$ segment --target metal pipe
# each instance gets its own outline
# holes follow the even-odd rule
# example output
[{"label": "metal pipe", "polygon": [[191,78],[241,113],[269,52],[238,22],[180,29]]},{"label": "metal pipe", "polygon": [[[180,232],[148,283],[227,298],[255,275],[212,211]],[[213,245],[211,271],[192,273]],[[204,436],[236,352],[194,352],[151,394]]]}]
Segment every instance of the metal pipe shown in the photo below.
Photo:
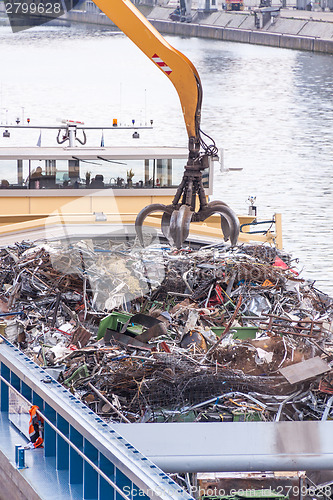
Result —
[{"label": "metal pipe", "polygon": [[275,420],[277,422],[279,422],[281,416],[282,410],[285,404],[293,399],[301,393],[301,390],[298,391],[290,395],[286,398],[280,403],[278,411],[276,415]]},{"label": "metal pipe", "polygon": [[220,399],[223,400],[231,397],[240,396],[244,398],[246,398],[265,409],[267,408],[267,405],[263,403],[257,399],[248,394],[233,391],[228,393],[222,394],[210,399],[192,406],[187,408],[183,411],[186,412],[214,403],[215,405]]},{"label": "metal pipe", "polygon": [[192,295],[193,291],[193,290],[189,283],[188,284],[187,277],[188,273],[192,270],[190,268],[189,270],[185,272],[182,276],[182,278],[187,288],[191,293]]},{"label": "metal pipe", "polygon": [[111,407],[111,408],[123,421],[127,423],[131,423],[129,419],[128,419],[106,398],[89,382],[88,385],[97,395],[98,397]]},{"label": "metal pipe", "polygon": [[[323,455],[319,457],[307,456],[305,454],[301,456],[290,455],[286,456],[262,455],[251,454],[247,455],[239,454],[241,455],[198,456],[182,456],[178,455],[172,456],[150,456],[149,458],[166,473],[207,472],[215,473],[220,472],[239,472],[264,471],[268,470],[273,471],[293,471],[298,470],[315,471],[332,470],[333,454],[327,456]],[[150,424],[141,424],[144,425],[152,425]]]},{"label": "metal pipe", "polygon": [[207,309],[208,302],[209,302],[212,291],[215,285],[215,282],[213,282],[210,287],[207,297],[206,301],[205,302],[205,306]]},{"label": "metal pipe", "polygon": [[113,427],[161,468],[167,472],[223,472],[236,471],[327,470],[332,469],[333,457],[333,447],[332,443],[333,429],[333,421],[322,421],[284,422],[241,422],[199,423],[137,424],[114,424]]},{"label": "metal pipe", "polygon": [[331,396],[327,402],[325,408],[325,409],[322,416],[321,421],[326,421],[330,410],[333,402],[333,396]]}]

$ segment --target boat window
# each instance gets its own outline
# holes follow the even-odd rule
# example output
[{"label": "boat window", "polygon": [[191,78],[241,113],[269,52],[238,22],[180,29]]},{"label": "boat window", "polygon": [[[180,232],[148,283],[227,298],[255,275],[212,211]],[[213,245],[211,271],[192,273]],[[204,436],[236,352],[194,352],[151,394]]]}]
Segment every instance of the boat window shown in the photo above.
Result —
[{"label": "boat window", "polygon": [[16,184],[17,182],[17,174],[16,167],[17,161],[15,160],[4,160],[0,162],[0,185],[2,188],[7,187],[12,184]]},{"label": "boat window", "polygon": [[[115,189],[123,189],[134,188],[138,189],[161,188],[173,188],[179,185],[183,176],[186,159],[175,158],[163,159],[114,159],[96,158],[89,160],[73,157],[69,159],[17,160],[0,160],[0,188],[5,189],[104,189],[110,188]],[[204,175],[204,185],[208,186],[208,171]]]}]

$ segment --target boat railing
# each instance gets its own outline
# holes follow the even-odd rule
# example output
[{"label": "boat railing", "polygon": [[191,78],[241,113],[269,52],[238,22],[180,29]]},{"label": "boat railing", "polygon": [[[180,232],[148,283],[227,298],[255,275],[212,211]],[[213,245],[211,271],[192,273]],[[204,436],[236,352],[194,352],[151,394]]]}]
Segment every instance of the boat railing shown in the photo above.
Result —
[{"label": "boat railing", "polygon": [[[99,500],[114,498],[131,498],[137,495],[141,498],[189,500],[193,498],[188,494],[166,474],[130,444],[106,422],[99,417],[70,392],[49,375],[46,371],[31,360],[5,338],[0,336],[0,415],[9,415],[10,403],[13,396],[21,398],[26,405],[38,405],[40,414],[45,421],[44,436],[44,457],[56,470],[66,472],[69,484],[82,485],[83,498],[95,498]],[[35,458],[31,466],[38,468]],[[36,481],[38,471],[32,471]]]},{"label": "boat railing", "polygon": [[[117,485],[114,481],[113,481],[91,460],[74,444],[50,421],[41,411],[37,410],[37,413],[52,430],[56,433],[57,437],[62,439],[66,443],[67,443],[71,450],[75,451],[78,455],[80,457],[96,471],[98,475],[104,479],[110,486],[120,494],[122,498],[128,499],[128,496]],[[4,377],[0,375],[0,381],[3,383],[11,390],[23,401],[28,405],[31,404],[28,400],[21,395]],[[22,464],[25,464],[24,460]]]}]

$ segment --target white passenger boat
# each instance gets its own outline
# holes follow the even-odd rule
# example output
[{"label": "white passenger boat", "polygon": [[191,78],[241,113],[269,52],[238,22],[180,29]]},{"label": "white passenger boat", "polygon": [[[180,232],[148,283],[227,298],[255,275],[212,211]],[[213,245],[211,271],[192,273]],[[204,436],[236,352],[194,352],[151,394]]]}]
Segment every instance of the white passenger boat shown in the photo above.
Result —
[{"label": "white passenger boat", "polygon": [[[154,203],[169,205],[182,178],[188,155],[188,149],[177,147],[88,147],[80,145],[73,139],[68,147],[61,145],[54,147],[0,147],[0,229],[2,236],[12,234],[23,237],[42,234],[45,228],[59,224],[79,233],[86,229],[88,224],[92,224],[95,232],[110,230],[111,226],[118,231],[122,228],[130,232],[138,212],[148,205]],[[266,241],[282,247],[281,222],[280,217],[277,213],[274,217],[275,231],[266,231],[264,226],[260,227],[261,233],[249,231],[255,229],[251,225],[255,220],[254,215],[239,215],[240,225],[244,227],[240,234],[240,241]],[[219,215],[213,215],[205,221],[191,224],[190,238],[197,237],[210,241],[217,241],[223,239]],[[207,197],[213,195],[214,166],[219,163],[211,159],[209,168],[204,172],[204,185]],[[160,228],[160,214],[154,214],[146,218],[145,226]],[[69,134],[70,125],[65,133]]]}]

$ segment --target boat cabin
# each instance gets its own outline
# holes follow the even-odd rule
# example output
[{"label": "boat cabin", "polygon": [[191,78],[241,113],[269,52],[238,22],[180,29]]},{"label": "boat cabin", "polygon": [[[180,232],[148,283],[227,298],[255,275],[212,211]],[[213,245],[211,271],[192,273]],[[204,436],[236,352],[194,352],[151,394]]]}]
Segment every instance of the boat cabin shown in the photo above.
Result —
[{"label": "boat cabin", "polygon": [[[126,225],[134,225],[137,214],[146,206],[154,203],[171,204],[182,178],[188,155],[187,148],[167,147],[56,147],[0,147],[0,233],[2,237],[10,232],[22,235],[27,234],[37,236],[37,228],[60,224],[65,227],[68,234],[72,232],[73,224],[80,224],[81,228],[89,223],[93,225],[95,232],[98,224],[112,225],[122,231]],[[280,219],[276,213],[276,235],[269,231],[262,234],[250,233],[250,224],[254,222],[255,216],[239,216],[240,223],[243,228],[239,241],[260,241],[275,242],[281,249],[282,241],[280,226]],[[203,223],[192,223],[190,232],[197,234],[202,238],[222,238],[220,216],[215,214]],[[208,169],[203,172],[203,181],[207,197],[213,193],[213,159]],[[144,223],[153,227],[160,228],[161,223],[160,214],[152,214]]]},{"label": "boat cabin", "polygon": [[[0,148],[0,185],[2,189],[34,190],[39,189],[73,190],[126,189],[144,190],[144,194],[151,189],[173,190],[180,184],[189,151],[184,148],[171,147],[81,148],[64,148],[58,147],[28,148]],[[210,171],[204,173],[204,182],[207,194],[211,194]]]},{"label": "boat cabin", "polygon": [[[136,213],[151,202],[170,204],[182,178],[188,155],[187,148],[171,147],[74,147],[0,147],[0,206],[1,214],[16,217],[15,221],[26,220],[28,216],[47,216],[57,211],[65,214],[102,212],[107,213]],[[212,194],[213,165],[204,174],[204,184],[207,196]]]}]

